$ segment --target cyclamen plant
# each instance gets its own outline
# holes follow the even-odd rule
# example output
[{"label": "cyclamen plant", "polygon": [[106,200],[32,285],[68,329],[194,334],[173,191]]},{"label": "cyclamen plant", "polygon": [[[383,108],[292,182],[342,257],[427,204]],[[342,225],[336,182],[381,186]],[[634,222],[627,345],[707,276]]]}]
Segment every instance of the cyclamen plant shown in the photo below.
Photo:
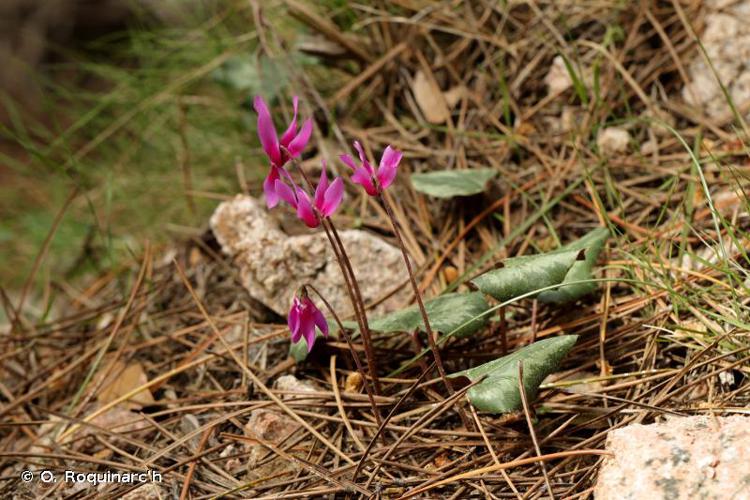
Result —
[{"label": "cyclamen plant", "polygon": [[[268,207],[273,208],[283,201],[293,208],[301,221],[310,228],[323,228],[340,267],[346,288],[359,328],[367,360],[367,368],[363,364],[347,330],[326,298],[311,284],[305,284],[294,294],[287,319],[292,342],[298,344],[304,339],[308,352],[313,350],[318,333],[327,338],[330,332],[328,320],[307,292],[314,292],[338,327],[338,335],[345,340],[362,379],[378,426],[382,430],[382,420],[373,395],[381,393],[366,310],[360,289],[345,248],[331,218],[344,200],[344,180],[335,176],[330,181],[327,166],[323,161],[319,181],[314,185],[299,160],[312,134],[313,121],[308,118],[297,128],[299,98],[293,97],[293,117],[282,135],[278,136],[268,107],[261,97],[256,97],[254,103],[258,116],[258,134],[270,168],[263,185]],[[492,271],[472,281],[478,288],[502,303],[492,308],[482,300],[482,313],[470,321],[482,317],[499,308],[501,317],[504,305],[511,298],[525,298],[535,291],[547,291],[538,295],[540,301],[544,297],[553,302],[574,300],[590,290],[588,277],[610,231],[601,228],[568,245],[568,251],[538,255],[541,272],[533,265],[519,275],[520,264],[504,275],[502,269]],[[534,391],[575,343],[576,336],[564,336],[537,343],[504,357],[467,370],[451,374],[450,377],[467,377],[476,385],[468,388],[468,400],[478,408],[498,413],[516,410],[522,401],[526,405],[522,391]],[[403,154],[391,145],[386,146],[376,169],[371,163],[361,143],[354,141],[358,161],[348,154],[339,155],[340,160],[351,170],[350,180],[361,187],[381,204],[389,218],[402,255],[436,367],[449,393],[455,393],[443,366],[436,338],[391,204],[393,198],[387,191],[396,178]],[[407,330],[414,330],[415,340],[422,330],[410,312]],[[520,361],[528,358],[534,375],[521,374]],[[446,323],[435,323],[445,334],[441,341],[445,340],[465,326],[461,325],[451,332],[446,332]],[[471,421],[460,406],[458,412],[466,429],[472,428]],[[508,368],[518,361],[518,377],[509,376]],[[297,181],[287,167],[291,164],[302,179]],[[413,362],[423,357],[421,345],[417,345],[418,353]],[[559,291],[551,289],[552,284],[565,286]],[[434,299],[429,307],[437,307],[438,299]],[[513,291],[507,291],[509,281],[513,283]],[[354,471],[354,480],[363,462]],[[468,309],[477,310],[475,301]],[[471,298],[472,294],[463,294],[465,299]],[[431,370],[425,367],[424,377]]]},{"label": "cyclamen plant", "polygon": [[[282,200],[295,209],[299,218],[310,228],[316,228],[322,225],[328,238],[341,269],[349,296],[360,328],[375,392],[380,392],[376,366],[364,303],[346,251],[330,218],[342,202],[344,193],[343,179],[336,177],[330,184],[324,162],[319,181],[312,198],[307,190],[299,186],[286,169],[286,165],[291,162],[302,176],[309,191],[313,192],[313,186],[301,165],[297,160],[309,140],[312,130],[312,121],[307,119],[301,129],[297,132],[298,97],[293,98],[294,117],[283,135],[278,138],[267,104],[259,95],[254,101],[258,116],[258,135],[270,164],[270,170],[264,182],[264,191],[268,208],[273,208]],[[314,314],[312,322],[303,315],[303,311],[319,310],[306,294],[304,298],[294,297],[289,315],[289,324],[293,342],[299,342],[303,336],[307,343],[308,351],[312,349],[315,341],[315,326],[326,336],[328,325],[323,315]],[[366,375],[352,344],[350,351],[365,381]],[[380,417],[368,384],[365,384],[376,417],[379,423]],[[350,342],[343,326],[339,324],[341,334]],[[334,311],[329,307],[330,314],[335,315]]]},{"label": "cyclamen plant", "polygon": [[[307,190],[300,187],[286,169],[286,165],[290,162],[297,168],[311,193],[314,187],[298,160],[312,133],[312,121],[308,118],[297,131],[298,97],[293,98],[294,116],[281,138],[278,137],[268,107],[259,95],[254,101],[255,109],[258,114],[258,133],[261,144],[270,164],[270,170],[264,182],[264,191],[268,207],[273,208],[282,200],[295,209],[298,217],[310,228],[323,227],[339,263],[360,330],[365,348],[370,374],[376,393],[380,392],[376,368],[376,363],[364,303],[346,251],[330,218],[342,203],[344,192],[343,181],[339,176],[329,183],[324,161],[320,179],[312,197]],[[449,391],[453,392],[451,385],[447,381],[437,345],[397,222],[384,192],[395,180],[402,153],[390,145],[385,148],[376,170],[368,160],[361,144],[356,140],[353,145],[359,156],[359,164],[348,154],[339,155],[340,160],[352,170],[351,181],[363,187],[368,195],[379,198],[389,216],[398,241],[427,332],[428,341],[440,373]],[[325,337],[328,333],[328,325],[323,315],[308,296],[303,287],[302,296],[294,296],[288,319],[292,342],[299,342],[304,336],[309,351],[314,347],[316,326]],[[376,416],[379,420],[374,400],[368,389],[368,394]],[[360,371],[361,366],[353,345],[351,350]],[[351,345],[342,325],[339,325],[342,334]]]}]

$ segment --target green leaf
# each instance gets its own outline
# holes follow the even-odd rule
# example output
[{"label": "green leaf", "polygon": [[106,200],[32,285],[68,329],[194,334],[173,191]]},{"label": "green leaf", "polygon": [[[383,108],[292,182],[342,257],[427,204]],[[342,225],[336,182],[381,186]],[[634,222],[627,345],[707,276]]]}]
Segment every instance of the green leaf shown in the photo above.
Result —
[{"label": "green leaf", "polygon": [[[289,355],[291,357],[298,363],[304,361],[309,355],[307,347],[307,343],[303,337],[298,342],[290,344]],[[325,339],[320,331],[316,327],[316,340],[313,348],[315,349],[320,343],[325,341]],[[329,332],[329,338],[333,337],[337,337],[337,328],[332,328]]]},{"label": "green leaf", "polygon": [[491,169],[472,169],[470,170],[453,170],[435,171],[424,173],[412,174],[411,179],[414,189],[423,193],[436,197],[445,198],[449,198],[457,196],[467,196],[477,194],[483,192],[489,180],[493,178],[497,172]]},{"label": "green leaf", "polygon": [[[440,296],[425,302],[425,308],[433,330],[443,333],[451,332],[460,327],[453,335],[458,338],[462,338],[472,334],[484,326],[489,319],[485,316],[477,318],[491,307],[480,292],[472,292],[470,293],[453,293]],[[389,314],[383,317],[370,321],[370,328],[375,331],[384,332],[412,331],[418,329],[424,330],[423,320],[417,304]]]},{"label": "green leaf", "polygon": [[469,389],[467,393],[469,400],[477,409],[494,413],[505,413],[515,411],[523,406],[519,390],[518,375],[518,363],[523,362],[523,385],[529,402],[535,398],[540,385],[547,376],[557,370],[560,363],[574,345],[578,337],[574,334],[542,340],[522,348],[511,354],[470,369],[448,375],[448,378],[466,377],[473,382],[485,378],[475,386]]},{"label": "green leaf", "polygon": [[501,301],[506,301],[518,296],[532,292],[536,290],[562,283],[566,275],[578,258],[580,250],[568,250],[566,251],[510,258],[503,261],[503,267],[484,273],[471,281],[479,290]]},{"label": "green leaf", "polygon": [[[592,272],[601,251],[610,234],[608,228],[598,228],[591,231],[581,238],[562,247],[559,251],[578,250],[585,250],[585,259],[574,263],[563,280],[563,284],[580,281],[588,280],[593,278]],[[578,283],[562,286],[556,289],[544,291],[538,295],[539,302],[559,304],[571,302],[596,290],[598,283],[591,282],[587,283]]]}]

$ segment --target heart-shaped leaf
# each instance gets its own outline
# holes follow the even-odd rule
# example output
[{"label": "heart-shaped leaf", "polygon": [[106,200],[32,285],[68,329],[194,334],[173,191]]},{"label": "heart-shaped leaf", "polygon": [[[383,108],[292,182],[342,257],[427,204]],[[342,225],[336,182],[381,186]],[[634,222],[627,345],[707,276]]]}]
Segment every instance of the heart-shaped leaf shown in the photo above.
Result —
[{"label": "heart-shaped leaf", "polygon": [[467,394],[470,401],[477,409],[493,413],[505,413],[514,411],[522,407],[518,378],[518,363],[523,362],[523,386],[529,402],[534,399],[543,380],[557,369],[560,363],[574,345],[578,337],[573,334],[541,340],[518,350],[511,354],[470,369],[448,375],[448,378],[466,377],[473,382],[485,378],[479,383],[468,390]]},{"label": "heart-shaped leaf", "polygon": [[491,169],[466,169],[462,170],[453,170],[435,171],[416,174],[412,174],[411,179],[413,185],[416,190],[434,197],[447,198],[458,196],[467,196],[477,194],[484,191],[489,180],[493,178],[497,172]]},{"label": "heart-shaped leaf", "polygon": [[562,283],[566,275],[579,257],[580,250],[567,250],[559,252],[510,258],[503,261],[503,267],[485,273],[475,278],[471,281],[479,290],[501,301],[505,301],[540,289]]},{"label": "heart-shaped leaf", "polygon": [[[478,317],[490,308],[480,291],[471,293],[453,293],[440,296],[425,302],[425,308],[433,330],[443,333],[451,332],[459,328],[453,335],[459,338],[469,336],[485,325],[488,320],[486,316]],[[370,321],[370,328],[375,331],[383,332],[412,331],[418,329],[424,330],[422,316],[416,304],[407,308],[399,310],[377,319]]]},{"label": "heart-shaped leaf", "polygon": [[[598,228],[591,231],[581,238],[562,247],[559,251],[576,250],[585,250],[585,259],[574,263],[563,280],[563,284],[587,280],[592,278],[592,272],[601,251],[610,234],[608,228]],[[538,296],[539,302],[559,304],[571,302],[596,290],[598,284],[594,282],[578,283],[562,286],[553,290],[542,291]]]}]

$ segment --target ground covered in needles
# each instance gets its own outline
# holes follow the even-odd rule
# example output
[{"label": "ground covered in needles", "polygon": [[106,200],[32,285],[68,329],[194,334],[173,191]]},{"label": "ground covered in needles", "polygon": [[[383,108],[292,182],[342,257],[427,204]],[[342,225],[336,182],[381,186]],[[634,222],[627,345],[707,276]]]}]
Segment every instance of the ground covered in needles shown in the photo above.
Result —
[{"label": "ground covered in needles", "polygon": [[[251,1],[231,13],[251,19],[259,66],[281,68],[290,91],[274,96],[273,108],[291,117],[290,95],[300,95],[300,112],[315,119],[315,129],[302,164],[316,168],[324,158],[334,173],[346,173],[334,156],[356,139],[374,157],[390,145],[404,153],[397,177],[387,192],[426,298],[469,289],[468,280],[500,265],[505,258],[552,251],[602,226],[612,233],[597,261],[595,291],[565,306],[518,299],[471,336],[449,340],[440,349],[448,373],[493,360],[538,340],[577,334],[576,344],[525,410],[499,415],[478,411],[466,401],[466,385],[449,394],[426,358],[404,367],[417,349],[410,331],[373,335],[382,393],[374,399],[384,422],[381,431],[345,342],[331,338],[299,364],[290,358],[287,322],[247,294],[240,274],[208,229],[168,248],[146,246],[126,264],[107,269],[84,283],[58,281],[37,293],[31,284],[19,297],[1,296],[10,327],[2,333],[0,492],[4,497],[129,498],[303,498],[308,497],[453,498],[590,497],[603,459],[607,432],[633,423],[653,423],[669,415],[746,414],[750,398],[748,303],[750,299],[747,133],[742,107],[726,93],[727,117],[710,116],[683,98],[689,63],[702,54],[695,36],[702,34],[707,7],[698,2],[516,2],[391,0],[347,7],[287,0],[263,10]],[[491,169],[497,174],[475,195],[447,198],[417,192],[411,175],[445,169]],[[164,481],[146,484],[23,483],[19,474],[23,470],[158,471]],[[339,228],[360,227],[396,244],[387,215],[377,201],[348,184],[345,202],[332,219]],[[212,102],[193,95],[174,106],[204,106]],[[240,177],[242,189],[259,196],[263,188]],[[184,89],[177,84],[160,97],[160,104]],[[228,175],[233,175],[232,158],[225,158]],[[249,133],[244,140],[261,150]]]}]

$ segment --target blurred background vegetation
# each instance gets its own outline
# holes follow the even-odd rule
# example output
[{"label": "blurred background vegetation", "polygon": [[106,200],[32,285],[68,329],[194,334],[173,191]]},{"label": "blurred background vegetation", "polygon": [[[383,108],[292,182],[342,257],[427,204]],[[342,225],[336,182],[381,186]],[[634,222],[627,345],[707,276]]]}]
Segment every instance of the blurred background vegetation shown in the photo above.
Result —
[{"label": "blurred background vegetation", "polygon": [[[315,57],[300,55],[297,61],[272,59],[259,49],[254,23],[260,11],[257,1],[191,1],[192,9],[168,10],[167,6],[132,3],[105,25],[96,21],[96,11],[85,11],[95,29],[80,20],[82,10],[48,13],[50,25],[60,25],[56,16],[68,16],[71,26],[62,36],[49,29],[38,30],[45,50],[26,59],[4,54],[18,69],[15,80],[5,81],[0,94],[0,280],[6,290],[18,289],[26,278],[56,218],[73,192],[78,193],[65,211],[36,280],[42,284],[51,276],[71,279],[91,271],[102,271],[138,253],[144,239],[157,243],[200,232],[217,201],[246,188],[256,193],[266,170],[254,133],[255,119],[251,104],[253,94],[261,93],[269,100],[288,94],[289,64],[316,65]],[[263,20],[293,35],[305,31],[271,2],[263,2]],[[20,18],[6,32],[7,43],[22,47],[30,21]],[[331,0],[326,7],[334,9],[333,21],[346,25],[350,20],[343,1]],[[97,8],[103,10],[112,2],[103,2]]]}]

